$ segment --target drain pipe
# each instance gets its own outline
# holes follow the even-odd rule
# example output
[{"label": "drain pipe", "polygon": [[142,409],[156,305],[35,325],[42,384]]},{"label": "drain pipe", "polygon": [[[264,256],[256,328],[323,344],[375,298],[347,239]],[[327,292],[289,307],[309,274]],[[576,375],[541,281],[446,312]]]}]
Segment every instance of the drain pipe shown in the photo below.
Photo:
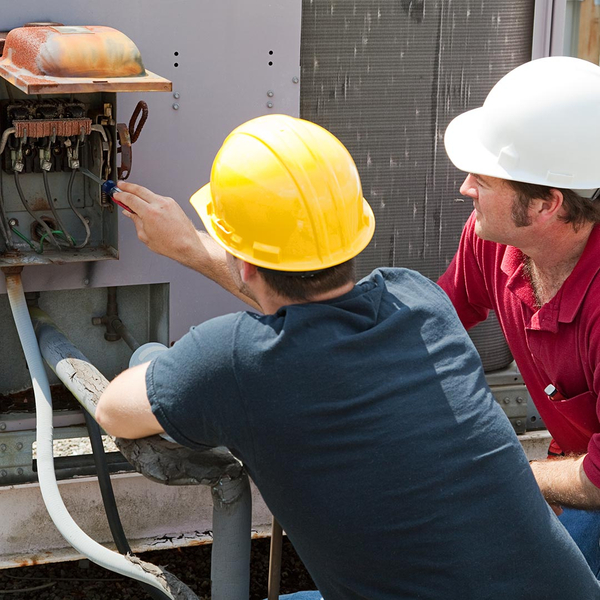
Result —
[{"label": "drain pipe", "polygon": [[[249,596],[251,528],[251,496],[248,478],[238,461],[225,448],[208,448],[204,451],[191,450],[156,436],[135,440],[115,439],[119,449],[136,470],[152,480],[167,485],[211,485],[213,504],[213,543],[211,564],[212,598],[216,600],[247,600]],[[94,415],[97,402],[109,382],[66,337],[40,308],[30,309],[42,356],[48,365],[89,414]]]},{"label": "drain pipe", "polygon": [[[53,454],[52,422],[53,418],[50,388],[26,302],[21,281],[20,270],[11,269],[5,272],[8,298],[32,380],[36,406],[36,425],[38,477],[42,496],[50,517],[63,537],[79,552],[101,566],[123,575],[148,584],[164,592],[173,600],[183,599],[187,596],[173,594],[164,574],[156,567],[152,566],[155,573],[148,572],[139,560],[135,562],[100,545],[81,530],[69,514],[61,498],[54,471]],[[187,595],[188,599],[198,597]]]}]

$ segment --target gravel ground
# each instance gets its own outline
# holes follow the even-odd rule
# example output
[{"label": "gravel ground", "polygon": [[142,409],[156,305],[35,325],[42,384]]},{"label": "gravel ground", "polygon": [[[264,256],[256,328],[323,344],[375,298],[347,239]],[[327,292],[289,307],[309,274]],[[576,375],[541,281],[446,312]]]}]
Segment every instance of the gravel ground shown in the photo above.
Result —
[{"label": "gravel ground", "polygon": [[[106,570],[86,560],[11,569],[0,570],[0,596],[16,600],[143,600],[149,598],[136,582]],[[194,547],[150,552],[138,555],[143,560],[164,566],[185,583],[203,600],[210,600],[210,562],[211,544]],[[288,540],[284,538],[281,580],[281,594],[314,589],[314,584]],[[270,540],[262,539],[252,541],[250,600],[262,600],[267,594],[269,548]]]}]

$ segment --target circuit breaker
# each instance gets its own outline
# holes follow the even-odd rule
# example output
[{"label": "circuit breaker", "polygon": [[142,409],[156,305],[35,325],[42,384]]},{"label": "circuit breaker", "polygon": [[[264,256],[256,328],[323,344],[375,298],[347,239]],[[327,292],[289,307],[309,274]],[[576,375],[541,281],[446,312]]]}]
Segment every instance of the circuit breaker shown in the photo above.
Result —
[{"label": "circuit breaker", "polygon": [[11,30],[6,37],[0,65],[0,124],[0,267],[102,260],[118,257],[117,210],[111,199],[102,193],[100,184],[83,174],[86,170],[102,180],[119,178],[117,153],[121,151],[123,158],[121,168],[127,169],[131,142],[128,128],[117,123],[117,92],[170,91],[171,83],[145,69],[138,49],[128,37],[113,28],[98,26],[67,26],[37,23]]}]

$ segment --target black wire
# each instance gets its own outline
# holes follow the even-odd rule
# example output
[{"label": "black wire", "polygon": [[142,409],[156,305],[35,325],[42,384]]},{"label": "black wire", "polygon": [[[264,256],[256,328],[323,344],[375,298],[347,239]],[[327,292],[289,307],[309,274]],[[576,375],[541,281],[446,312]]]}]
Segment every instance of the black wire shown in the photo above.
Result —
[{"label": "black wire", "polygon": [[[130,554],[131,549],[124,532],[116,503],[104,450],[100,427],[89,413],[83,410],[88,433],[90,439],[97,476],[103,502],[108,522],[115,545],[121,554]],[[143,582],[137,581],[149,596],[156,600],[169,600],[169,596],[155,587]]]}]

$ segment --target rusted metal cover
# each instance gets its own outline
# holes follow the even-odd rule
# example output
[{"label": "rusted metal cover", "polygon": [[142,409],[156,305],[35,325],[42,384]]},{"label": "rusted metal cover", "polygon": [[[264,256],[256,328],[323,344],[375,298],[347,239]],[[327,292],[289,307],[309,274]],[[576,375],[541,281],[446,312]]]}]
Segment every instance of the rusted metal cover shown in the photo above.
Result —
[{"label": "rusted metal cover", "polygon": [[0,65],[0,75],[15,86],[28,94],[42,94],[109,91],[116,92],[145,91],[169,91],[173,88],[171,82],[144,69],[140,52],[133,41],[116,29],[103,26],[42,26],[38,27],[24,27],[11,30],[6,37]]}]

